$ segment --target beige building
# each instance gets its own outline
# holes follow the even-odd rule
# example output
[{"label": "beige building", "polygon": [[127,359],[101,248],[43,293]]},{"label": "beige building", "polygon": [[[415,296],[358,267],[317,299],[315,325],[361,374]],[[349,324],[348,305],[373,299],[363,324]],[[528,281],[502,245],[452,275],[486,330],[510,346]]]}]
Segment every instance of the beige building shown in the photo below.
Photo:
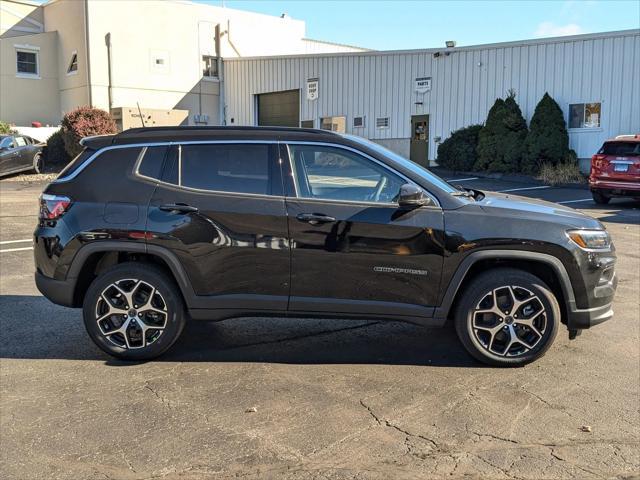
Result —
[{"label": "beige building", "polygon": [[65,112],[81,105],[89,105],[113,111],[126,126],[141,120],[138,111],[148,124],[220,124],[224,116],[223,84],[225,80],[221,58],[363,51],[365,49],[307,39],[305,35],[305,22],[285,16],[277,17],[177,0],[52,0],[43,4],[22,0],[0,0],[0,120],[27,126],[35,121],[56,126]]}]

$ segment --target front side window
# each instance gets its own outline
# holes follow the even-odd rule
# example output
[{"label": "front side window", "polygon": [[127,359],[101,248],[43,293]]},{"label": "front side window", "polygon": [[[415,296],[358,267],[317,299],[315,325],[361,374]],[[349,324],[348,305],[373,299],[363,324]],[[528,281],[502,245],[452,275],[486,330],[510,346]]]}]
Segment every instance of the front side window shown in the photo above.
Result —
[{"label": "front side window", "polygon": [[[272,194],[271,187],[272,170],[271,166],[270,155],[271,146],[266,144],[204,144],[200,145],[183,145],[178,148],[178,181],[181,186],[203,190],[236,193],[261,194],[265,195]],[[173,177],[173,168],[169,165],[169,174]]]},{"label": "front side window", "polygon": [[17,146],[20,147],[27,145],[27,143],[24,137],[16,137],[15,140]]},{"label": "front side window", "polygon": [[335,200],[391,203],[395,202],[401,186],[406,182],[400,177],[387,169],[368,159],[351,151],[339,148],[311,145],[290,145],[289,149],[299,197]]},{"label": "front side window", "polygon": [[29,51],[22,51],[19,50],[16,52],[17,56],[17,74],[38,75],[38,67],[37,52]]},{"label": "front side window", "polygon": [[599,128],[601,123],[601,103],[582,103],[578,104],[569,104],[569,128],[573,129],[584,128]]}]

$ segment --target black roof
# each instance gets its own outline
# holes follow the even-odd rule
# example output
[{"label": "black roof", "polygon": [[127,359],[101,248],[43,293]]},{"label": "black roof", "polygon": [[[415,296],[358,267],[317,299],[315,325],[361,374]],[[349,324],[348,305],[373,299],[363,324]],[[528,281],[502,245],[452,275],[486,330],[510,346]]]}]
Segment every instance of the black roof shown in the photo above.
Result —
[{"label": "black roof", "polygon": [[321,140],[332,141],[340,140],[342,136],[334,132],[323,130],[286,127],[223,126],[180,126],[176,127],[150,127],[129,129],[117,134],[92,137],[86,137],[82,144],[94,149],[98,149],[110,145],[121,145],[133,143],[142,143],[162,141],[187,141],[210,140],[280,140],[317,141]]}]

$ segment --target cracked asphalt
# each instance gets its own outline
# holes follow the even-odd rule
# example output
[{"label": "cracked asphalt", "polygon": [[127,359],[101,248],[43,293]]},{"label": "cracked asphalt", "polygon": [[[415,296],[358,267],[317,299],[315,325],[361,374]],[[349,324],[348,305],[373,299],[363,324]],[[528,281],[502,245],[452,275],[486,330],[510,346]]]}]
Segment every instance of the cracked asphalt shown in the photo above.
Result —
[{"label": "cracked asphalt", "polygon": [[[4,479],[165,479],[198,480],[214,478],[357,479],[487,478],[492,479],[640,479],[640,203],[617,199],[604,208],[594,206],[585,190],[552,188],[521,191],[525,195],[566,202],[602,220],[611,232],[618,250],[619,285],[614,319],[571,341],[563,329],[546,357],[522,369],[486,369],[466,354],[451,329],[432,330],[391,322],[248,318],[214,323],[190,323],[176,346],[158,361],[130,365],[109,358],[90,342],[82,326],[80,312],[52,305],[37,292],[33,280],[33,260],[27,243],[6,243],[30,238],[36,219],[37,197],[44,184],[0,181],[0,477]],[[467,186],[502,190],[527,187],[496,180],[472,179]]]}]

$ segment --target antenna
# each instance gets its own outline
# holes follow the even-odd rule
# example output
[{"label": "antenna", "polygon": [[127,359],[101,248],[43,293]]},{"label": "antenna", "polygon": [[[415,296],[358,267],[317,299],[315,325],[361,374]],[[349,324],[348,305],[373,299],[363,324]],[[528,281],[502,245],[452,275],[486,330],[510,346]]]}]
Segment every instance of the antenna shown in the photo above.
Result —
[{"label": "antenna", "polygon": [[139,102],[136,102],[140,117],[143,128],[146,127],[145,124],[142,112],[141,111],[139,104]]}]

